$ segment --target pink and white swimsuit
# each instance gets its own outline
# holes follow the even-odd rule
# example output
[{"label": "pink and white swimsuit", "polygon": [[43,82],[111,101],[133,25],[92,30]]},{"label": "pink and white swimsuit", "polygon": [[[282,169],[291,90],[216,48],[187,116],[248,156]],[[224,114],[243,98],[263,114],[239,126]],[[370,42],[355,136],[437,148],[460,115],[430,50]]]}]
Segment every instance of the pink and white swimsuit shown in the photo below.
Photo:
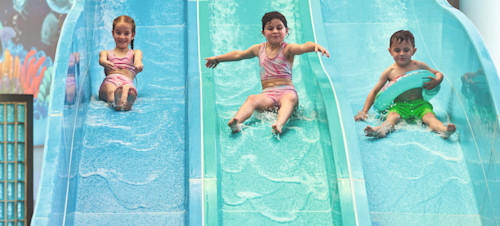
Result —
[{"label": "pink and white swimsuit", "polygon": [[[266,47],[267,43],[266,42],[261,45],[258,57],[259,59],[261,81],[279,78],[284,78],[292,80],[292,67],[290,63],[286,58],[284,54],[284,49],[288,43],[283,42],[277,55],[273,58],[269,58],[266,53]],[[277,86],[269,87],[263,90],[261,94],[263,94],[267,96],[273,101],[275,106],[280,106],[280,101],[283,96],[288,93],[294,93],[298,97],[294,86],[288,85]]]},{"label": "pink and white swimsuit", "polygon": [[[114,54],[113,50],[109,50],[107,59],[114,64],[116,68],[121,69],[127,69],[131,71],[135,76],[137,73],[135,69],[134,60],[133,50],[128,51],[126,56],[122,57],[118,57]],[[118,73],[113,73],[115,74],[110,74],[106,76],[101,85],[101,89],[105,84],[113,84],[117,88],[127,85],[130,86],[130,90],[132,90],[137,96],[137,90],[132,80],[126,76]]]}]

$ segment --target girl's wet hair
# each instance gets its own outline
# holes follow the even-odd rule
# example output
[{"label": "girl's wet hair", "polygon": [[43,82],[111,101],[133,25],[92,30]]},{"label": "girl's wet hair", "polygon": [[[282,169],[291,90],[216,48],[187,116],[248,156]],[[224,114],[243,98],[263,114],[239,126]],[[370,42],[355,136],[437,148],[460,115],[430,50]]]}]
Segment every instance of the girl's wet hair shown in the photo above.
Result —
[{"label": "girl's wet hair", "polygon": [[263,31],[267,23],[271,22],[272,19],[277,19],[281,20],[285,27],[285,28],[289,28],[287,26],[287,21],[285,17],[285,16],[280,13],[276,11],[272,11],[265,14],[262,18],[262,29]]},{"label": "girl's wet hair", "polygon": [[406,30],[399,30],[392,35],[390,39],[390,48],[395,42],[400,43],[405,42],[405,41],[411,44],[413,48],[414,46],[415,48],[415,43],[413,34],[410,31]]},{"label": "girl's wet hair", "polygon": [[[136,29],[135,21],[130,17],[126,15],[122,15],[114,19],[113,24],[113,32],[115,29],[115,27],[117,23],[122,22],[128,23],[132,25],[132,33],[135,34],[135,27]],[[132,38],[131,43],[131,49],[133,49],[134,38],[133,40]]]}]

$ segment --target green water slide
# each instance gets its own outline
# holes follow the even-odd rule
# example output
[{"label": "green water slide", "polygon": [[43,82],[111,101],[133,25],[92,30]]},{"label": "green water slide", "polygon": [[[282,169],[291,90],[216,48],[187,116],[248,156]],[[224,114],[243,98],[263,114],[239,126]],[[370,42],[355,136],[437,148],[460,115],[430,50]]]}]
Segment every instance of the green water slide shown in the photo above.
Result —
[{"label": "green water slide", "polygon": [[[289,36],[284,40],[289,43],[303,43],[315,40],[309,1],[248,1],[219,0],[215,1],[199,1],[198,10],[200,59],[202,78],[203,181],[204,191],[203,215],[205,225],[275,225],[280,224],[303,225],[370,225],[364,182],[356,140],[351,140],[345,135],[347,130],[354,128],[352,120],[343,120],[342,104],[336,98],[335,88],[322,67],[321,60],[332,60],[313,52],[295,57],[293,68],[293,81],[299,96],[299,106],[286,125],[282,135],[276,136],[271,131],[271,126],[276,119],[277,114],[272,112],[255,113],[244,125],[241,133],[233,134],[227,124],[247,97],[261,92],[258,59],[222,63],[212,70],[204,67],[206,57],[222,54],[234,50],[244,50],[255,44],[265,42],[261,29],[261,19],[264,13],[277,10],[284,14],[288,22]],[[353,117],[350,112],[344,117]]]}]

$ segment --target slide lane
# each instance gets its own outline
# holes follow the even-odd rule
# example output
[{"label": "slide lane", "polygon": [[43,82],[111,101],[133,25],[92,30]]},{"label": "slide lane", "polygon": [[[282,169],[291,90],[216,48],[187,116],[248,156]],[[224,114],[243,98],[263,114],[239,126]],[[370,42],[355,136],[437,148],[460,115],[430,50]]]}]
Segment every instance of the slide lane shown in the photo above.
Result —
[{"label": "slide lane", "polygon": [[[188,32],[196,31],[196,2],[176,0],[167,2],[161,1],[122,1],[110,2],[81,1],[76,4],[63,28],[58,50],[58,72],[54,89],[50,131],[45,152],[40,190],[33,221],[37,225],[128,225],[132,224],[167,225],[201,224],[201,201],[200,136],[199,131],[200,123],[199,102],[195,100],[199,93],[198,55],[188,56],[188,48],[196,50],[197,40],[186,36]],[[104,75],[102,67],[98,65],[99,51],[114,48],[114,41],[111,34],[113,18],[125,14],[131,16],[137,24],[134,48],[142,50],[143,54],[144,71],[138,74],[135,82],[139,94],[132,110],[128,112],[117,112],[98,99],[97,94]],[[75,80],[76,86],[74,93],[70,93],[64,81],[71,77]],[[76,101],[68,102],[68,94],[75,96]]]},{"label": "slide lane", "polygon": [[[271,127],[278,114],[270,112],[256,113],[245,122],[241,133],[232,134],[227,124],[249,95],[261,93],[258,58],[242,61],[221,63],[214,69],[202,68],[204,156],[205,223],[212,225],[229,225],[241,223],[265,225],[284,224],[302,225],[306,224],[331,225],[364,223],[368,219],[367,202],[360,194],[364,194],[364,181],[359,173],[360,163],[355,164],[346,162],[349,154],[345,139],[334,93],[327,77],[315,53],[310,53],[295,57],[293,68],[293,79],[299,98],[299,106],[286,125],[283,134],[278,136],[272,134]],[[204,66],[206,57],[222,54],[234,50],[244,50],[255,44],[263,42],[261,18],[267,12],[277,10],[286,16],[290,32],[285,41],[291,43],[302,43],[314,40],[309,6],[307,1],[257,1],[247,2],[219,0],[217,1],[199,1],[200,41],[200,62]]]},{"label": "slide lane", "polygon": [[371,219],[375,225],[399,225],[414,221],[416,225],[450,224],[455,225],[495,225],[499,215],[498,199],[491,191],[499,186],[495,179],[500,175],[498,163],[499,155],[495,151],[500,139],[494,135],[498,127],[499,92],[490,88],[498,86],[498,77],[488,53],[478,33],[468,19],[446,2],[441,0],[407,1],[390,0],[386,1],[341,1],[325,0],[313,5],[313,11],[322,13],[315,22],[319,43],[326,42],[334,60],[324,63],[335,87],[343,87],[337,98],[350,101],[347,111],[351,111],[351,119],[362,109],[367,96],[385,68],[394,62],[388,51],[390,36],[397,30],[410,30],[415,36],[417,52],[413,57],[446,74],[440,92],[431,102],[437,117],[446,124],[453,123],[457,125],[457,133],[445,141],[424,126],[417,124],[400,123],[386,139],[374,139],[365,137],[363,131],[367,125],[375,126],[382,123],[372,108],[368,121],[354,123],[354,135],[357,139],[362,162]]}]

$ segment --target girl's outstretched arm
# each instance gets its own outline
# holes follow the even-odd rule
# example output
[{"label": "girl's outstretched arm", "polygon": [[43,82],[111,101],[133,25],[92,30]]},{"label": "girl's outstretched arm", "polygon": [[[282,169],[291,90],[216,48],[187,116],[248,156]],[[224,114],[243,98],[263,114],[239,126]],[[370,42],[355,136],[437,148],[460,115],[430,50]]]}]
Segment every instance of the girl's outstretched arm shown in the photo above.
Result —
[{"label": "girl's outstretched arm", "polygon": [[252,46],[249,49],[245,50],[238,50],[232,51],[228,53],[217,56],[215,56],[209,57],[204,59],[208,61],[206,63],[206,67],[211,68],[215,68],[220,62],[231,61],[237,61],[245,59],[249,59],[254,57],[258,55],[261,44],[257,44]]},{"label": "girl's outstretched arm", "polygon": [[137,72],[142,72],[143,68],[142,58],[143,54],[141,50],[134,50],[134,65],[136,69]]},{"label": "girl's outstretched arm", "polygon": [[326,55],[328,57],[330,56],[329,52],[323,47],[320,45],[316,43],[308,41],[309,42],[307,42],[303,44],[295,44],[293,43],[289,44],[285,50],[285,55],[289,56],[300,55],[304,53],[313,52],[321,52],[322,56]]}]

